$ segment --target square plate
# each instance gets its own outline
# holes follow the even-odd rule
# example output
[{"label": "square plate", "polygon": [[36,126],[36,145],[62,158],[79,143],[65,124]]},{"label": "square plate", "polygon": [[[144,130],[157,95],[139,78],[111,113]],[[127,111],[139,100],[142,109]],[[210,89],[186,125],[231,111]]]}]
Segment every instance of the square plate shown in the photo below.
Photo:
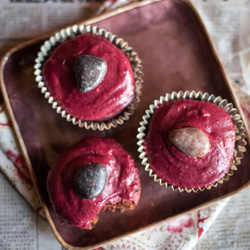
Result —
[{"label": "square plate", "polygon": [[[232,90],[205,29],[196,11],[188,1],[178,0],[165,0],[163,1],[148,1],[136,3],[119,9],[84,22],[86,24],[98,25],[125,39],[138,53],[142,61],[144,69],[144,80],[141,101],[133,116],[123,126],[104,132],[87,131],[72,125],[58,115],[40,92],[36,85],[33,72],[34,61],[41,45],[50,35],[47,35],[23,44],[15,48],[6,55],[2,62],[1,75],[1,85],[5,101],[26,161],[44,207],[46,215],[57,238],[66,248],[83,249],[93,249],[110,241],[140,230],[226,197],[241,190],[249,185],[250,179],[250,152],[248,147],[241,165],[231,179],[222,185],[203,192],[193,193],[183,193],[162,187],[151,179],[140,163],[136,142],[137,128],[145,111],[153,101],[168,92],[183,90],[194,90],[222,96],[239,107],[238,102]],[[46,188],[46,179],[49,168],[65,148],[77,142],[89,134],[97,134],[103,137],[112,137],[126,149],[133,157],[140,173],[142,187],[141,200],[135,210],[122,213],[118,212],[107,212],[99,216],[99,221],[95,228],[90,231],[61,225],[58,218],[52,209]]]}]

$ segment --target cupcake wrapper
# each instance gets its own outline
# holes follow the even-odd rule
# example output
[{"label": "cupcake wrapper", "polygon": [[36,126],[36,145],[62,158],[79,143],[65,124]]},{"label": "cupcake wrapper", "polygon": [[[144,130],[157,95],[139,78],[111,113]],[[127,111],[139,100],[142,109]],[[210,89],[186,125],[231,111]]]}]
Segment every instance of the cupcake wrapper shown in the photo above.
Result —
[{"label": "cupcake wrapper", "polygon": [[[142,84],[143,80],[142,75],[143,77],[141,61],[137,54],[129,44],[122,39],[105,30],[100,28],[96,26],[86,25],[76,25],[64,29],[47,39],[41,47],[37,57],[35,61],[34,72],[36,77],[35,79],[38,85],[45,97],[55,110],[59,114],[69,122],[71,122],[75,125],[89,129],[102,131],[111,129],[112,127],[116,127],[123,124],[134,112],[140,99]],[[85,34],[86,33],[91,33],[105,38],[111,42],[117,47],[122,50],[129,60],[131,64],[133,70],[135,81],[135,96],[132,103],[127,107],[124,110],[121,114],[114,118],[107,121],[100,122],[90,121],[84,121],[70,115],[56,102],[43,81],[42,70],[43,64],[46,60],[50,52],[62,43],[73,38],[74,37],[81,34]]]},{"label": "cupcake wrapper", "polygon": [[[240,115],[238,113],[236,108],[234,108],[232,103],[228,103],[227,99],[222,99],[220,96],[210,95],[206,93],[191,91],[192,92],[186,91],[181,91],[177,92],[173,92],[170,94],[167,93],[165,96],[161,96],[159,99],[154,101],[154,104],[151,104],[145,113],[146,113],[142,118],[142,120],[138,129],[137,139],[138,151],[140,153],[139,157],[142,161],[142,163],[145,167],[145,171],[148,171],[150,177],[153,177],[155,182],[159,182],[160,185],[165,185],[166,188],[171,188],[174,190],[178,189],[181,192],[185,191],[189,193],[193,191],[194,192],[203,191],[206,189],[211,189],[212,187],[216,187],[219,183],[221,184],[229,179],[237,169],[237,166],[241,164],[241,159],[243,159],[246,149],[245,147],[247,143],[245,139],[246,138],[244,125]],[[151,116],[154,112],[156,106],[163,103],[175,99],[189,99],[205,101],[210,102],[224,109],[230,116],[234,124],[236,132],[236,142],[235,146],[233,163],[228,173],[223,177],[213,184],[199,188],[182,188],[174,186],[165,182],[156,175],[150,167],[147,156],[144,150],[144,145],[143,145]]]}]

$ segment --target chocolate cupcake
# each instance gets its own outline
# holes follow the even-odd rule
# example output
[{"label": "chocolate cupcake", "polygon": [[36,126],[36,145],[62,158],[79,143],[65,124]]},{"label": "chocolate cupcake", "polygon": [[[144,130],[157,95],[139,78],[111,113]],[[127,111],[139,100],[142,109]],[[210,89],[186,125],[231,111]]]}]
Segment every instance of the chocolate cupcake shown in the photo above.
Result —
[{"label": "chocolate cupcake", "polygon": [[47,180],[47,187],[51,203],[56,214],[60,217],[63,224],[89,230],[97,223],[98,219],[97,215],[101,212],[108,210],[133,210],[139,201],[141,188],[139,174],[132,158],[123,148],[112,139],[108,138],[105,139],[95,135],[92,135],[85,138],[81,141],[67,149],[62,153],[54,164],[49,172]]},{"label": "chocolate cupcake", "polygon": [[151,176],[162,185],[169,187],[175,190],[191,192],[203,191],[224,182],[224,180],[228,180],[241,162],[246,143],[245,138],[245,130],[240,116],[235,108],[225,99],[204,93],[192,91],[181,92],[168,94],[153,103],[146,112],[140,125],[137,136],[140,155],[143,164]]},{"label": "chocolate cupcake", "polygon": [[108,129],[124,123],[133,113],[139,101],[139,97],[141,93],[142,73],[141,61],[135,51],[122,39],[105,30],[95,26],[87,25],[83,25],[79,26],[75,25],[57,33],[43,44],[36,60],[35,69],[36,80],[41,91],[51,104],[53,109],[63,117],[74,124],[87,129],[100,130]]}]

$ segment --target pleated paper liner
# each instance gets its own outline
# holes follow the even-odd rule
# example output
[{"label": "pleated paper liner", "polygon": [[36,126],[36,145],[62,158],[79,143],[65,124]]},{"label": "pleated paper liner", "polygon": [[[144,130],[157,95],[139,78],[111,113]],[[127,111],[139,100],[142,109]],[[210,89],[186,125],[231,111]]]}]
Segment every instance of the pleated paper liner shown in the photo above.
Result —
[{"label": "pleated paper liner", "polygon": [[[36,77],[35,79],[38,84],[38,88],[40,88],[41,92],[51,105],[54,110],[69,122],[71,122],[75,125],[77,125],[86,129],[98,130],[102,131],[104,130],[108,130],[119,125],[121,125],[133,115],[134,111],[137,107],[138,102],[140,101],[141,89],[143,80],[142,75],[143,77],[141,61],[138,55],[128,43],[110,32],[96,26],[88,25],[76,25],[64,29],[47,39],[41,47],[37,57],[35,61],[34,72]],[[118,48],[127,56],[131,64],[133,70],[135,82],[135,96],[131,104],[126,107],[120,115],[107,121],[100,122],[94,121],[85,121],[77,118],[66,112],[60,103],[56,102],[46,86],[43,80],[42,71],[43,64],[46,60],[51,52],[59,45],[66,41],[70,40],[78,35],[87,33],[91,33],[105,38],[115,45]]]},{"label": "pleated paper liner", "polygon": [[[145,167],[145,171],[148,171],[150,177],[153,177],[155,182],[159,182],[160,185],[163,185],[167,188],[171,188],[176,191],[177,189],[181,192],[185,191],[189,193],[193,191],[194,192],[203,191],[206,189],[210,189],[217,186],[225,181],[229,180],[229,177],[233,175],[237,168],[240,164],[246,150],[246,138],[244,125],[240,115],[234,107],[232,103],[228,103],[227,100],[213,94],[209,95],[208,93],[197,92],[193,91],[189,92],[190,91],[179,91],[178,93],[174,92],[170,94],[168,93],[164,96],[162,96],[152,104],[148,107],[150,108],[145,111],[146,114],[142,117],[138,131],[137,139],[138,151],[140,153],[139,157],[142,161],[142,163]],[[153,114],[155,109],[158,105],[176,99],[188,99],[204,101],[210,102],[224,109],[230,116],[234,124],[236,132],[236,140],[234,152],[234,157],[232,165],[228,173],[216,182],[208,186],[197,188],[183,188],[171,185],[161,179],[155,174],[151,168],[146,154],[144,150],[144,141],[146,136],[149,123],[150,119]]]}]

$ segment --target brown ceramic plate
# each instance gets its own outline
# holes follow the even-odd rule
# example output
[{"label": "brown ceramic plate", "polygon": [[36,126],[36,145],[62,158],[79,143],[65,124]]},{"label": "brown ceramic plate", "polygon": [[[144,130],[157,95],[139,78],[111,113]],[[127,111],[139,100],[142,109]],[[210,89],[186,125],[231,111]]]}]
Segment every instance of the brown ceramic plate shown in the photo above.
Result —
[{"label": "brown ceramic plate", "polygon": [[[250,185],[250,152],[248,147],[241,165],[233,177],[222,185],[203,192],[193,193],[183,193],[167,190],[151,179],[141,166],[137,151],[136,139],[137,129],[145,110],[152,101],[167,92],[183,90],[193,90],[212,93],[216,96],[220,95],[239,106],[237,101],[226,78],[225,74],[203,25],[194,9],[189,2],[181,0],[166,0],[136,3],[90,20],[84,23],[98,25],[126,39],[138,53],[142,60],[144,68],[144,81],[142,97],[135,113],[125,125],[107,132],[94,132],[79,128],[69,123],[56,114],[39,91],[34,80],[33,70],[34,60],[42,42],[50,36],[48,35],[21,45],[7,54],[2,63],[1,80],[1,85],[5,100],[7,106],[32,177],[41,199],[49,222],[57,238],[66,248],[82,249],[91,249],[152,225],[226,197]],[[65,148],[77,142],[82,138],[93,133],[106,137],[112,137],[133,155],[141,176],[142,188],[141,199],[138,206],[135,210],[122,213],[116,212],[107,212],[99,217],[99,222],[93,231],[87,231],[61,225],[50,204],[46,188],[46,178],[49,168]]]}]

